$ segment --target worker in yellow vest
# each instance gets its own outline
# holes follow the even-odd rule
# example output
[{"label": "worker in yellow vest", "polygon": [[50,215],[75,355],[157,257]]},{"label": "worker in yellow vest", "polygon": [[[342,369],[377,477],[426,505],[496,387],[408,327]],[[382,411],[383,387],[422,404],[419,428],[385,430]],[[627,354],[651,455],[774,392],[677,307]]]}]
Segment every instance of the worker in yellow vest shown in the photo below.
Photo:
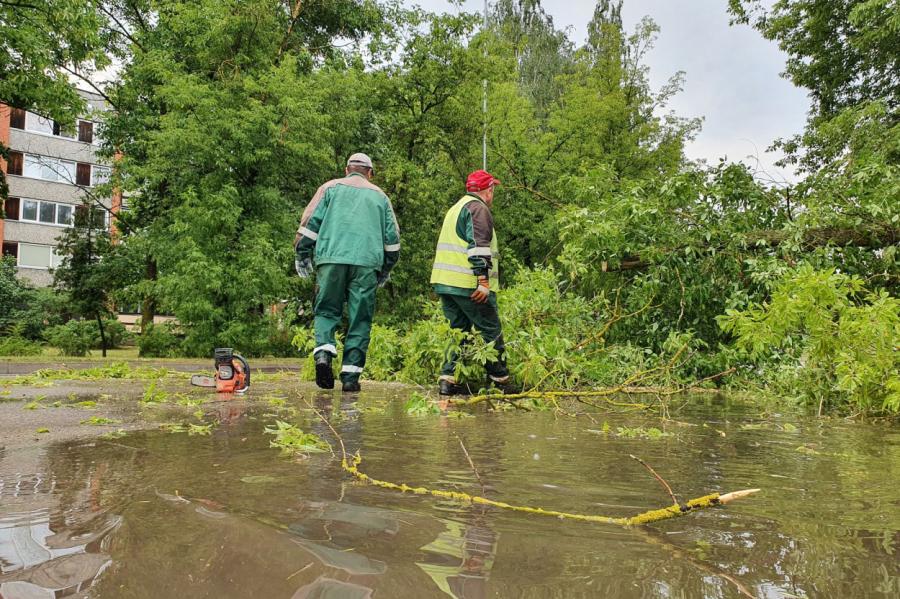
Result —
[{"label": "worker in yellow vest", "polygon": [[[504,344],[495,291],[499,289],[498,248],[491,211],[495,186],[501,182],[483,169],[469,174],[466,183],[466,194],[446,213],[436,250],[436,254],[430,281],[441,300],[443,312],[453,329],[469,331],[473,326],[486,342],[493,342],[499,354],[497,361],[486,364],[486,369],[491,382],[503,388],[509,381]],[[439,379],[440,395],[464,394],[468,390],[455,380],[456,355],[451,355],[442,368]]]}]

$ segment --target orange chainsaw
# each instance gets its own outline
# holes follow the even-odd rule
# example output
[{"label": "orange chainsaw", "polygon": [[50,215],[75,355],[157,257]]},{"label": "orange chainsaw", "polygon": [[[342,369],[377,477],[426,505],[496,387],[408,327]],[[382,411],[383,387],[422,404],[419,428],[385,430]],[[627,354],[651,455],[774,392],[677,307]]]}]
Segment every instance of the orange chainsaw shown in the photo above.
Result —
[{"label": "orange chainsaw", "polygon": [[215,368],[215,378],[203,375],[192,375],[191,384],[195,386],[213,388],[220,393],[229,393],[244,394],[250,387],[250,369],[248,363],[241,355],[234,353],[232,348],[216,348],[214,352]]}]

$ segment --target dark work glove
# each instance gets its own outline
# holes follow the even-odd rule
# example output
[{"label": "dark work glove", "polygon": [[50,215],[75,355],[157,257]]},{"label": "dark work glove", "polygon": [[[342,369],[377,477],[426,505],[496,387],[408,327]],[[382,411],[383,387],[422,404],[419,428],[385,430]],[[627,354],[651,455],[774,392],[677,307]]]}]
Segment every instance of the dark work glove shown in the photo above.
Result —
[{"label": "dark work glove", "polygon": [[309,278],[314,273],[314,269],[310,258],[305,258],[295,257],[295,269],[298,275],[299,276],[304,279]]}]

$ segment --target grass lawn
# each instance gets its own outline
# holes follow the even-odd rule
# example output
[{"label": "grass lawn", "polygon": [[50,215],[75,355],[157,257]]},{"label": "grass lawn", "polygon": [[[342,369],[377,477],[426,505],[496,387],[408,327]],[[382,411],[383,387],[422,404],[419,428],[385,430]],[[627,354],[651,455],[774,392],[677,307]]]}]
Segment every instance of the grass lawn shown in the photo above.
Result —
[{"label": "grass lawn", "polygon": [[[46,362],[95,362],[99,364],[127,361],[150,362],[156,363],[165,362],[180,363],[190,362],[203,363],[208,362],[212,368],[213,358],[211,354],[208,358],[139,358],[137,347],[129,347],[107,350],[107,357],[103,358],[101,350],[92,350],[88,356],[82,357],[64,356],[60,354],[58,349],[46,345],[40,355],[28,356],[0,356],[0,362],[19,362],[23,363]],[[301,356],[288,358],[255,358],[250,360],[251,366],[274,365],[286,364],[299,365]]]}]

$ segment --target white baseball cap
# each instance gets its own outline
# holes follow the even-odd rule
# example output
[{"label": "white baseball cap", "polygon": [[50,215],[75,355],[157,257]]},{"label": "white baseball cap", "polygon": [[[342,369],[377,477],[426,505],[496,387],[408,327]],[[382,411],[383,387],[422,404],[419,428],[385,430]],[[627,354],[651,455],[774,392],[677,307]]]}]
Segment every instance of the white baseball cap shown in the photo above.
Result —
[{"label": "white baseball cap", "polygon": [[355,165],[356,166],[363,166],[368,168],[374,170],[373,164],[371,158],[367,155],[363,153],[355,153],[350,156],[347,162],[347,166]]}]

